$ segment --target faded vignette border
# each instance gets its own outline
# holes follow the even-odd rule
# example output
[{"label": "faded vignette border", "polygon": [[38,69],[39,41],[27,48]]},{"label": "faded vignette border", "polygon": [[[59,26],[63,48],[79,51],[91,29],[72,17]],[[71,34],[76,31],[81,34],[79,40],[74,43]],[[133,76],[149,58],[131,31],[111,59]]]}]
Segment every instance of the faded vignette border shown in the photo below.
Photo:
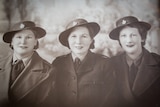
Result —
[{"label": "faded vignette border", "polygon": [[40,47],[37,51],[40,55],[40,56],[46,60],[50,63],[58,56],[60,56],[69,53],[69,49],[61,45],[58,39],[59,34],[64,30],[67,23],[72,20],[78,18],[83,18],[91,22],[93,21],[99,23],[101,27],[99,34],[95,38],[95,47],[92,51],[96,53],[102,54],[106,56],[111,57],[123,52],[118,42],[110,39],[109,37],[109,33],[115,26],[116,20],[124,16],[132,15],[137,17],[141,20],[151,23],[152,27],[147,36],[145,48],[151,52],[156,53],[160,55],[160,28],[159,24],[160,18],[160,4],[158,0],[118,0],[0,0],[0,40],[0,58],[2,58],[8,54],[9,54],[13,51],[9,48],[9,44],[4,43],[2,39],[4,32],[8,31],[13,24],[20,21],[25,20],[30,20],[35,22],[39,26],[43,27],[47,32],[46,36],[39,40]]}]

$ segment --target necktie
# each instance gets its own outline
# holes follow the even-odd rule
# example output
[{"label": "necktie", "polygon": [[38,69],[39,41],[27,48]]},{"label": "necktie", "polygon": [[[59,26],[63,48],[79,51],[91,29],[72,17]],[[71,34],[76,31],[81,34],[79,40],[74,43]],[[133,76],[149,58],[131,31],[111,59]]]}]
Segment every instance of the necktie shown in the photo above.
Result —
[{"label": "necktie", "polygon": [[21,73],[25,66],[24,65],[22,60],[20,60],[16,61],[16,63],[12,66],[11,79],[11,84],[12,84],[20,73]]},{"label": "necktie", "polygon": [[75,70],[76,71],[77,71],[79,67],[81,62],[79,58],[75,58],[74,66]]},{"label": "necktie", "polygon": [[134,82],[137,72],[138,69],[137,68],[133,62],[132,64],[129,71],[129,77],[130,87],[132,88]]}]

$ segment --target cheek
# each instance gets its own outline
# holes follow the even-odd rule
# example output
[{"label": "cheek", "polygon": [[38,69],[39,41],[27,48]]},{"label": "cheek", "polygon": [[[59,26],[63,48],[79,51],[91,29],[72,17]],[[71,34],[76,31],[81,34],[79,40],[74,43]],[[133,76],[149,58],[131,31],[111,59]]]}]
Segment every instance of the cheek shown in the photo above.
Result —
[{"label": "cheek", "polygon": [[122,46],[124,43],[124,39],[119,39],[119,42]]},{"label": "cheek", "polygon": [[85,42],[89,44],[87,45],[91,45],[92,43],[91,39],[89,42]]},{"label": "cheek", "polygon": [[36,39],[34,42],[34,45],[37,45],[38,43],[38,41]]},{"label": "cheek", "polygon": [[12,40],[11,44],[12,46],[18,44],[18,41],[14,40]]},{"label": "cheek", "polygon": [[73,39],[69,38],[68,40],[68,44],[73,44],[75,40],[76,39]]}]

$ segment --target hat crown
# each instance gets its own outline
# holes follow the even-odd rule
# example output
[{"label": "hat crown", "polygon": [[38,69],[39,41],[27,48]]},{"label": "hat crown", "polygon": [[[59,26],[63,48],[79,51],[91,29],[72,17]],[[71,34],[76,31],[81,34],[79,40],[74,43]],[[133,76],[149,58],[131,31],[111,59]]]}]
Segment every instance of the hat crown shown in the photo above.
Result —
[{"label": "hat crown", "polygon": [[84,24],[89,23],[84,19],[78,19],[71,21],[66,27],[66,29],[70,29],[70,28],[78,26]]},{"label": "hat crown", "polygon": [[139,22],[137,18],[132,16],[126,16],[128,17],[124,17],[120,19],[116,22],[116,26],[118,27],[126,25],[137,22]]},{"label": "hat crown", "polygon": [[20,22],[14,25],[11,29],[12,31],[21,30],[25,28],[34,27],[35,27],[35,23],[31,21],[22,21],[24,22]]}]

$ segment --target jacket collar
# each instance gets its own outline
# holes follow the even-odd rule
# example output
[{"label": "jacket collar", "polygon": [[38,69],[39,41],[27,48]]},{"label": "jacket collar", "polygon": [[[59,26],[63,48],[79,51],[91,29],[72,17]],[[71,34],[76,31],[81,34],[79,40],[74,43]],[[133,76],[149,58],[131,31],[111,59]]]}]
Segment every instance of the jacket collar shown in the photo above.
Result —
[{"label": "jacket collar", "polygon": [[33,55],[31,60],[22,72],[17,78],[13,84],[12,83],[11,89],[15,94],[16,92],[16,99],[19,100],[21,99],[34,89],[36,87],[49,76],[48,70],[45,70],[43,66],[43,61],[36,52]]},{"label": "jacket collar", "polygon": [[139,95],[146,91],[159,77],[160,79],[160,71],[159,71],[160,69],[156,68],[158,67],[158,64],[156,60],[155,61],[155,57],[154,59],[151,53],[149,53],[145,48],[144,51],[144,55],[143,55],[141,64],[137,73],[137,74],[133,88],[134,93],[137,95]]},{"label": "jacket collar", "polygon": [[[81,63],[81,65],[79,67],[78,72],[77,70],[78,74],[81,73],[91,71],[93,69],[94,63],[95,61],[93,60],[95,60],[94,55],[95,54],[89,51],[87,55],[85,57]],[[71,54],[69,54],[67,58],[69,59],[66,60],[66,64],[68,68],[69,67],[68,69],[71,69],[69,71],[70,73],[74,73],[75,74],[76,73],[74,69],[74,64],[73,59]],[[73,63],[68,63],[71,62]]]},{"label": "jacket collar", "polygon": [[96,62],[95,59],[96,61],[96,57],[93,56],[95,56],[94,53],[93,53],[89,51],[87,55],[85,57],[81,63],[81,64],[77,72],[79,73],[83,73],[88,72],[92,70],[95,62]]}]

